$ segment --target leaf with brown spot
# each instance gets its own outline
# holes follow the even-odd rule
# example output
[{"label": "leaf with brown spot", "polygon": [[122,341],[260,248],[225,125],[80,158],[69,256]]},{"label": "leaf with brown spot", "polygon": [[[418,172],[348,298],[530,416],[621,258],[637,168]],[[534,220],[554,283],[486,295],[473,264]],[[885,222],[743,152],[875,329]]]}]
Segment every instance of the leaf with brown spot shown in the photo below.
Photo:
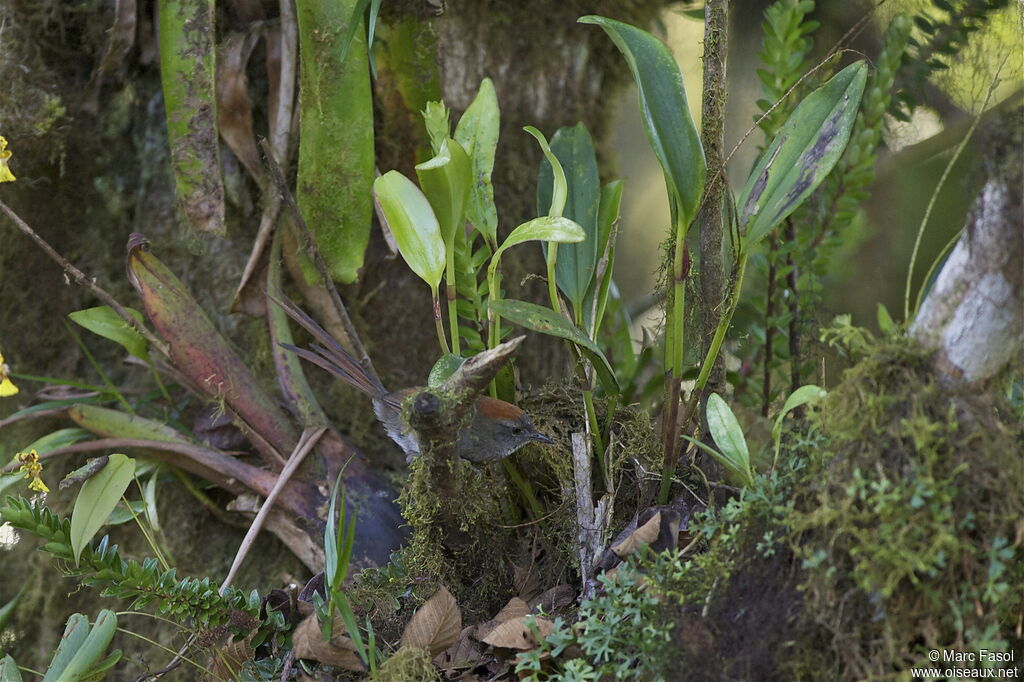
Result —
[{"label": "leaf with brown spot", "polygon": [[506,621],[493,629],[482,641],[495,647],[515,649],[521,651],[532,650],[553,631],[553,622],[539,616],[532,619],[537,632],[536,637],[527,624],[527,616],[520,616]]},{"label": "leaf with brown spot", "polygon": [[253,129],[252,104],[249,95],[246,68],[259,34],[251,31],[233,33],[226,38],[219,51],[220,58],[217,63],[216,89],[217,97],[217,124],[221,136],[242,165],[254,180],[260,182],[261,166]]},{"label": "leaf with brown spot", "polygon": [[400,645],[425,649],[435,656],[447,649],[457,642],[462,629],[461,612],[454,597],[443,585],[439,590],[418,609],[404,629]]},{"label": "leaf with brown spot", "polygon": [[329,665],[355,671],[363,671],[364,667],[355,651],[355,646],[351,639],[344,635],[344,627],[337,618],[332,624],[332,635],[329,641],[324,641],[321,634],[321,626],[315,614],[308,617],[297,626],[292,637],[293,648],[296,659],[311,659]]}]

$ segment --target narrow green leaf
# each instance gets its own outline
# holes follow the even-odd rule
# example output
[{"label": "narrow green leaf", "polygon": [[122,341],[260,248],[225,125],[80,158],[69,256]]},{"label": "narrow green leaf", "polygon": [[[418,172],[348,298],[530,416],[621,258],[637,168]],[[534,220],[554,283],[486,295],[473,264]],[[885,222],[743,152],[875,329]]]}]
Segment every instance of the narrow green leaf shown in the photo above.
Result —
[{"label": "narrow green leaf", "polygon": [[342,483],[343,471],[339,471],[332,491],[324,533],[324,549],[325,553],[324,580],[328,593],[334,589],[337,577],[339,549],[336,530],[337,524],[337,504],[339,496],[344,496]]},{"label": "narrow green leaf", "polygon": [[76,680],[76,682],[97,682],[107,679],[107,673],[123,658],[123,652],[119,649],[115,649],[111,654],[91,667]]},{"label": "narrow green leaf", "polygon": [[682,77],[678,66],[667,46],[649,33],[625,23],[599,16],[590,15],[579,18],[580,23],[597,25],[603,28],[624,56],[633,74],[638,90],[641,111],[648,140],[663,169],[671,204],[675,209],[677,222],[687,226],[694,219],[704,189],[706,166],[703,149],[689,109]]},{"label": "narrow green leaf", "polygon": [[427,383],[429,387],[435,387],[440,385],[452,375],[467,359],[451,353],[448,353],[439,358],[432,368],[429,374]]},{"label": "narrow green leaf", "polygon": [[[15,596],[2,606],[0,606],[0,631],[4,627],[26,590],[26,586],[24,583]],[[0,682],[2,682],[2,677],[0,677]]]},{"label": "narrow green leaf", "polygon": [[103,656],[112,639],[117,627],[117,616],[113,611],[105,609],[100,612],[86,638],[59,678],[60,682],[78,680],[86,671],[97,663]]},{"label": "narrow green leaf", "polygon": [[740,213],[740,225],[745,226],[744,249],[748,251],[797,208],[820,184],[830,172],[845,150],[857,113],[867,77],[867,66],[862,60],[847,67],[809,95],[798,105],[759,160],[737,200]]},{"label": "narrow green leaf", "polygon": [[[601,254],[598,216],[601,199],[601,190],[595,151],[589,132],[581,122],[574,126],[560,128],[551,139],[550,150],[562,167],[567,185],[567,194],[562,215],[579,224],[587,235],[583,241],[559,249],[555,271],[557,285],[577,310],[581,308],[594,276],[597,261]],[[554,175],[550,161],[546,158],[542,162],[538,173],[537,196],[538,214],[542,214],[551,206]]]},{"label": "narrow green leaf", "polygon": [[435,157],[415,167],[420,186],[432,207],[441,231],[442,238],[446,246],[453,244],[458,229],[464,226],[466,209],[472,187],[471,160],[459,143],[450,138],[442,141]]},{"label": "narrow green leaf", "polygon": [[130,483],[134,474],[135,466],[134,460],[122,454],[111,454],[105,468],[85,482],[76,500],[71,519],[70,538],[76,565],[83,549],[91,540],[100,527],[104,524]]},{"label": "narrow green leaf", "polygon": [[66,428],[55,431],[43,436],[20,450],[23,452],[28,452],[35,449],[39,454],[43,454],[55,450],[92,438],[92,434],[87,430],[76,428]]},{"label": "narrow green leaf", "polygon": [[95,434],[105,437],[150,440],[190,444],[194,442],[173,428],[163,423],[112,409],[89,405],[75,405],[68,413],[70,418],[81,427]]},{"label": "narrow green leaf", "polygon": [[877,305],[876,316],[878,325],[881,332],[888,335],[895,334],[898,330],[898,328],[891,316],[885,305],[879,302]]},{"label": "narrow green leaf", "polygon": [[65,678],[61,677],[68,665],[88,636],[90,629],[89,619],[83,614],[75,613],[69,617],[60,643],[51,661],[42,682],[56,682]]},{"label": "narrow green leaf", "polygon": [[618,393],[618,387],[612,367],[598,345],[560,314],[542,306],[522,301],[502,299],[490,301],[490,305],[498,315],[528,329],[571,341],[591,360],[603,385],[609,393]]},{"label": "narrow green leaf", "polygon": [[786,415],[793,410],[810,402],[818,400],[827,395],[827,391],[815,385],[810,384],[799,387],[796,391],[792,392],[785,402],[780,412],[776,418],[771,433],[773,440],[777,446],[780,441],[783,421]]},{"label": "narrow green leaf", "polygon": [[750,461],[748,447],[741,428],[732,411],[718,393],[713,393],[707,400],[707,418],[709,430],[721,452],[732,464],[737,471],[743,472],[742,476],[744,484],[749,485],[753,479],[750,469]]},{"label": "narrow green leaf", "polygon": [[470,156],[473,181],[472,193],[467,208],[467,218],[492,246],[497,244],[497,216],[491,179],[499,133],[500,117],[497,99],[492,81],[485,77],[481,82],[477,95],[461,117],[454,133],[454,138]]},{"label": "narrow green leaf", "polygon": [[685,434],[681,434],[682,438],[694,445],[699,449],[710,455],[719,463],[726,468],[733,480],[743,486],[749,486],[752,482],[749,470],[742,467],[740,463],[704,443],[697,439]]},{"label": "narrow green leaf", "polygon": [[427,198],[415,184],[398,171],[392,170],[377,178],[374,184],[374,191],[403,258],[412,270],[434,290],[438,287],[445,267],[445,245],[441,235],[439,223]]},{"label": "narrow green leaf", "polygon": [[568,185],[564,170],[559,159],[553,152],[545,136],[536,128],[532,126],[526,126],[523,130],[535,138],[541,148],[549,167],[552,171],[550,198],[546,206],[539,208],[538,213],[558,217],[563,215],[568,196]]},{"label": "narrow green leaf", "polygon": [[19,669],[14,659],[9,655],[5,655],[3,659],[0,659],[0,682],[23,682],[23,678]]},{"label": "narrow green leaf", "polygon": [[158,6],[160,67],[171,161],[173,167],[178,201],[191,223],[200,230],[223,235],[225,231],[224,218],[224,191],[221,172],[216,121],[214,20],[215,13],[213,0],[159,0]]},{"label": "narrow green leaf", "polygon": [[613,281],[612,277],[615,260],[616,246],[613,242],[609,247],[613,226],[619,217],[624,181],[620,179],[608,183],[602,188],[598,216],[598,234],[597,253],[599,261],[607,252],[608,260],[603,277],[600,283],[595,279],[589,288],[584,303],[585,318],[589,324],[593,306],[593,296],[598,295],[596,323],[593,325],[595,329],[600,327],[604,317]]},{"label": "narrow green leaf", "polygon": [[583,228],[573,221],[563,217],[543,216],[522,224],[513,230],[495,253],[494,259],[499,258],[500,254],[511,247],[527,241],[542,241],[562,243],[581,242],[586,236]]},{"label": "narrow green leaf", "polygon": [[[146,342],[142,335],[123,320],[109,306],[100,306],[86,309],[69,313],[68,317],[73,321],[88,330],[100,336],[111,340],[125,348],[129,354],[146,362],[151,363]],[[142,324],[145,320],[140,312],[130,308],[129,312]]]}]

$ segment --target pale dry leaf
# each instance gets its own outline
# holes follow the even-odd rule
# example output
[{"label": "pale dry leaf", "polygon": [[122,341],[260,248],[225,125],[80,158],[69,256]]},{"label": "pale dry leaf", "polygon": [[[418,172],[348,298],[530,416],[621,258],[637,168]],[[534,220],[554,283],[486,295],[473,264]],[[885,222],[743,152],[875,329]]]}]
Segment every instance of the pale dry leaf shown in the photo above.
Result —
[{"label": "pale dry leaf", "polygon": [[616,544],[612,548],[613,552],[619,557],[624,559],[636,552],[640,545],[645,545],[649,546],[657,540],[661,529],[661,513],[657,512],[645,523],[632,532],[624,539]]},{"label": "pale dry leaf", "polygon": [[499,612],[494,618],[479,624],[475,628],[475,635],[476,639],[483,641],[485,637],[491,633],[495,628],[501,624],[514,618],[520,618],[530,613],[530,609],[526,602],[517,597],[513,597]]},{"label": "pale dry leaf", "polygon": [[521,616],[505,621],[493,629],[482,641],[494,647],[508,648],[523,651],[534,649],[539,643],[538,638],[542,640],[552,633],[553,627],[552,621],[539,617],[533,618],[534,626],[537,631],[537,639],[526,623],[527,616]]},{"label": "pale dry leaf", "polygon": [[483,647],[471,637],[474,630],[474,626],[467,626],[461,631],[458,641],[434,659],[434,663],[442,672],[447,673],[461,669],[474,668],[481,663],[483,656]]},{"label": "pale dry leaf", "polygon": [[401,645],[426,649],[434,656],[444,651],[457,642],[462,628],[461,612],[454,597],[443,585],[439,590],[418,609],[404,629],[401,640]]},{"label": "pale dry leaf", "polygon": [[355,651],[355,647],[351,639],[344,635],[344,628],[339,619],[334,619],[331,640],[325,642],[321,635],[321,627],[315,614],[308,617],[297,626],[292,638],[295,657],[299,659],[311,659],[329,665],[349,670],[360,671],[364,670],[363,665]]},{"label": "pale dry leaf", "polygon": [[242,165],[258,184],[261,178],[261,164],[253,128],[252,105],[249,95],[246,68],[258,36],[255,32],[230,34],[221,47],[217,64],[216,86],[217,102],[217,124],[221,136]]}]

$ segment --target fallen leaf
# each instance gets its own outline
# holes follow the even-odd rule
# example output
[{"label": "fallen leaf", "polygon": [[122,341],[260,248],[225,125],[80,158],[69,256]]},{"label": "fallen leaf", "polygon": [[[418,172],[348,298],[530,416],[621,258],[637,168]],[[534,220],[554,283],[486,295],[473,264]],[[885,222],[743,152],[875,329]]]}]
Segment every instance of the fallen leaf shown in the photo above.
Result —
[{"label": "fallen leaf", "polygon": [[526,602],[518,597],[514,597],[504,606],[494,618],[479,624],[475,628],[475,635],[476,639],[483,641],[496,627],[505,622],[516,618],[520,618],[530,613],[530,609]]},{"label": "fallen leaf", "polygon": [[575,601],[576,595],[576,591],[571,585],[565,584],[561,584],[547,590],[543,593],[529,602],[529,608],[531,612],[543,612],[546,614],[550,614],[571,604]]},{"label": "fallen leaf", "polygon": [[484,655],[482,646],[472,638],[472,633],[476,629],[472,626],[467,626],[461,631],[458,641],[434,659],[434,664],[444,673],[449,673],[462,669],[478,667]]},{"label": "fallen leaf", "polygon": [[493,629],[482,641],[494,647],[508,648],[523,651],[534,649],[539,643],[538,639],[542,640],[553,632],[553,622],[539,616],[532,619],[537,633],[536,638],[527,624],[527,616],[520,616],[506,621]]},{"label": "fallen leaf", "polygon": [[344,635],[344,627],[337,618],[332,624],[332,635],[330,641],[324,641],[321,634],[321,626],[315,614],[308,617],[297,626],[292,637],[295,659],[311,659],[329,665],[349,670],[360,671],[365,669],[355,651],[355,647],[351,639]]},{"label": "fallen leaf", "polygon": [[624,559],[636,552],[640,545],[652,545],[658,537],[661,529],[661,513],[657,512],[645,522],[613,545],[611,549],[619,558]]},{"label": "fallen leaf", "polygon": [[444,651],[457,642],[462,628],[460,611],[455,598],[443,585],[439,590],[418,609],[404,629],[400,645],[425,649],[430,651],[432,657]]}]

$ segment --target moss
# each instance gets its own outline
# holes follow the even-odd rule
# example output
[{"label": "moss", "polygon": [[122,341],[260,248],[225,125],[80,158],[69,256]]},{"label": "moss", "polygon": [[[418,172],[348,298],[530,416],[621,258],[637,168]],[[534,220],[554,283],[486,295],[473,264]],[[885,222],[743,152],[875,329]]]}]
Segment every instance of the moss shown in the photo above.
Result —
[{"label": "moss", "polygon": [[430,653],[424,649],[412,647],[402,647],[382,665],[377,674],[372,679],[376,682],[430,682],[439,678],[433,665]]}]

